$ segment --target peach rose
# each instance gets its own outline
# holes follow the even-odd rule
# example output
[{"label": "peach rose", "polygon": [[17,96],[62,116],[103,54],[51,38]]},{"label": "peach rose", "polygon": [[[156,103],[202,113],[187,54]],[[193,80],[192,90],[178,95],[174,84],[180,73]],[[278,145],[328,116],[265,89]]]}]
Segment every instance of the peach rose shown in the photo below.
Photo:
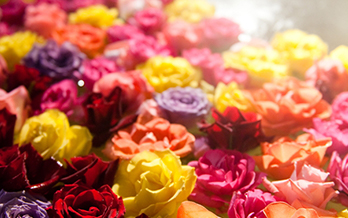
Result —
[{"label": "peach rose", "polygon": [[[317,212],[313,209],[309,208],[302,208],[296,209],[288,204],[284,202],[274,202],[270,204],[263,210],[266,217],[267,218],[299,218],[297,217],[305,218],[319,218],[319,216]],[[279,215],[282,214],[282,216]]]},{"label": "peach rose", "polygon": [[106,34],[105,30],[92,26],[88,24],[79,24],[75,25],[67,25],[63,27],[57,28],[52,34],[53,38],[60,44],[66,41],[68,41],[75,45],[90,58],[92,58],[100,54],[102,54],[104,47],[106,43]]},{"label": "peach rose", "polygon": [[284,136],[294,133],[305,128],[311,127],[313,118],[318,117],[322,119],[330,118],[331,112],[331,108],[329,104],[322,99],[322,94],[315,88],[295,78],[288,78],[276,80],[272,83],[265,83],[261,89],[255,91],[251,91],[252,98],[252,102],[256,108],[256,112],[262,116],[262,126],[265,134],[269,136],[271,135]]},{"label": "peach rose", "polygon": [[47,38],[51,37],[51,33],[58,27],[63,27],[67,21],[67,15],[65,11],[61,9],[58,5],[52,4],[42,3],[37,5],[30,5],[26,8],[25,17],[25,27],[29,30],[36,32],[41,35]]},{"label": "peach rose", "polygon": [[29,113],[31,109],[30,104],[30,99],[29,94],[25,87],[21,86],[17,88],[8,93],[4,90],[0,88],[0,110],[4,108],[8,108],[6,109],[11,113],[16,115],[17,119],[15,125],[15,133],[19,133],[24,123],[29,116]]},{"label": "peach rose", "polygon": [[337,211],[325,210],[326,205],[331,199],[337,195],[336,191],[333,188],[335,184],[331,181],[326,183],[325,181],[329,174],[322,171],[309,165],[306,164],[301,167],[295,167],[294,171],[289,179],[276,181],[271,182],[264,178],[263,185],[270,191],[276,195],[274,196],[284,200],[296,209],[305,208],[312,208],[317,212],[319,216],[336,217]]},{"label": "peach rose", "polygon": [[253,156],[257,166],[262,171],[267,173],[271,177],[275,179],[285,179],[290,177],[295,168],[295,163],[302,166],[304,163],[308,163],[315,167],[319,167],[324,165],[327,159],[324,156],[327,149],[331,144],[332,142],[330,138],[323,138],[319,140],[315,140],[314,137],[309,134],[303,134],[298,136],[296,140],[293,140],[287,137],[283,137],[272,143],[265,142],[261,143],[261,147],[263,154],[262,156]]},{"label": "peach rose", "polygon": [[162,118],[154,118],[150,120],[142,119],[142,116],[139,116],[137,122],[130,126],[122,130],[120,130],[114,135],[112,139],[107,142],[104,150],[103,151],[104,155],[113,160],[120,158],[123,159],[131,159],[138,153],[145,151],[156,151],[168,149],[172,150],[177,156],[183,157],[191,153],[194,145],[195,138],[192,134],[188,133],[185,127],[179,124],[171,124],[166,120]]}]

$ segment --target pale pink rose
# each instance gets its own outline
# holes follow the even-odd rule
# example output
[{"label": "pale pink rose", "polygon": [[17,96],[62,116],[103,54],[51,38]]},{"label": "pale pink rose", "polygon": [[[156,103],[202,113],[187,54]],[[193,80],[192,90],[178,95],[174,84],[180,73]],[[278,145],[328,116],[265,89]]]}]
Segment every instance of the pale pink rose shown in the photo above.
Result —
[{"label": "pale pink rose", "polygon": [[117,3],[117,7],[119,11],[120,17],[125,20],[126,20],[130,17],[134,16],[135,13],[139,11],[143,10],[147,8],[157,8],[161,9],[163,5],[162,1],[160,0],[118,0]]},{"label": "pale pink rose", "polygon": [[24,24],[27,29],[36,32],[41,35],[47,38],[51,37],[51,34],[56,28],[61,27],[66,24],[67,20],[67,15],[65,11],[61,9],[58,5],[54,4],[42,3],[37,5],[30,5],[26,8],[25,15],[25,22]]},{"label": "pale pink rose", "polygon": [[9,71],[8,73],[8,71],[7,64],[4,58],[0,55],[0,86],[5,82],[8,76]]},{"label": "pale pink rose", "polygon": [[196,25],[183,21],[179,21],[181,20],[170,23],[169,23],[164,27],[163,32],[165,38],[168,44],[178,53],[183,50],[197,47],[201,47],[202,40],[202,36],[201,29]]},{"label": "pale pink rose", "polygon": [[122,101],[125,102],[121,105],[127,105],[126,112],[133,112],[137,111],[140,105],[147,99],[152,98],[152,94],[154,91],[152,87],[148,84],[146,79],[140,71],[129,71],[124,73],[111,73],[104,76],[94,84],[93,92],[100,93],[105,97],[108,97],[115,87],[119,86],[122,90]]},{"label": "pale pink rose", "polygon": [[331,102],[336,95],[340,93],[348,90],[348,73],[341,61],[337,60],[329,59],[323,59],[316,63],[306,71],[305,76],[306,82],[311,85],[317,88],[323,95],[323,99],[329,102]]},{"label": "pale pink rose", "polygon": [[150,120],[154,117],[160,117],[165,118],[165,116],[159,107],[157,103],[154,99],[149,99],[145,101],[140,105],[140,106],[137,112],[137,114],[139,114],[143,116],[145,120],[146,119]]},{"label": "pale pink rose", "polygon": [[14,114],[18,117],[17,118],[15,126],[15,133],[18,133],[21,129],[24,123],[29,116],[30,110],[31,110],[30,103],[30,98],[28,92],[24,86],[21,86],[17,88],[8,93],[4,90],[0,88],[0,110],[4,108],[6,108],[10,113]]},{"label": "pale pink rose", "polygon": [[276,181],[271,182],[266,179],[264,179],[263,183],[265,187],[277,197],[284,200],[292,206],[297,209],[302,208],[312,208],[316,210],[319,215],[331,215],[336,213],[334,212],[325,210],[326,205],[331,199],[337,195],[337,192],[333,188],[335,184],[332,182],[325,182],[329,174],[322,171],[309,165],[305,164],[300,170],[296,165],[294,171],[290,178],[288,179]]},{"label": "pale pink rose", "polygon": [[136,13],[135,16],[128,19],[127,22],[132,25],[137,27],[145,33],[148,34],[153,34],[159,31],[161,31],[166,22],[167,18],[166,14],[161,10],[156,8],[147,8]]}]

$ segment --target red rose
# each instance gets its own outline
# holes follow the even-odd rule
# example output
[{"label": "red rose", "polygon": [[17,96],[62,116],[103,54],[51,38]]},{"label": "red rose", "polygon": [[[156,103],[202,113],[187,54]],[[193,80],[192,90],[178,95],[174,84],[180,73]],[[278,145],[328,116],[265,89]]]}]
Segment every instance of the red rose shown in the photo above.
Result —
[{"label": "red rose", "polygon": [[16,115],[12,114],[5,108],[4,108],[0,110],[0,143],[1,141],[0,147],[7,147],[12,146],[13,142],[14,130],[16,119]]},{"label": "red rose", "polygon": [[78,217],[87,217],[91,218],[95,217],[102,218],[106,218],[110,217],[115,218],[124,218],[125,210],[122,198],[113,193],[112,189],[107,185],[105,185],[96,190],[97,189],[92,189],[82,184],[72,184],[70,185],[66,185],[60,190],[55,193],[51,207],[47,208],[49,216],[53,218]]}]

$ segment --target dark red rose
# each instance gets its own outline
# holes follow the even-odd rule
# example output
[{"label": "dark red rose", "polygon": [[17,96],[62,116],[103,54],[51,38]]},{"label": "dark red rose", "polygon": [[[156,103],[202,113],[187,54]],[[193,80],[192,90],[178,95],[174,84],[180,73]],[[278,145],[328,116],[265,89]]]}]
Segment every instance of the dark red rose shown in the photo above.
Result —
[{"label": "dark red rose", "polygon": [[51,158],[46,160],[44,160],[38,152],[29,144],[19,147],[16,145],[9,147],[0,148],[0,189],[3,189],[7,191],[18,191],[26,189],[30,189],[34,192],[44,194],[48,193],[52,187],[56,184],[64,173],[64,169],[60,163]]},{"label": "dark red rose", "polygon": [[223,114],[220,113],[215,109],[212,110],[212,115],[216,122],[212,124],[208,124],[203,121],[200,125],[200,130],[206,133],[209,141],[209,144],[213,149],[218,148],[238,150],[239,151],[244,152],[258,146],[260,142],[266,141],[271,138],[266,138],[261,129],[261,121],[257,118],[257,114],[250,112],[245,113],[241,113],[236,107],[227,107]]},{"label": "dark red rose", "polygon": [[115,218],[123,218],[125,213],[125,209],[122,198],[113,193],[112,189],[107,185],[105,185],[96,190],[97,189],[92,189],[82,184],[73,184],[69,185],[66,185],[60,190],[56,192],[53,199],[52,206],[47,209],[49,215],[51,218],[80,217],[78,218],[86,217],[91,218],[95,217],[102,218],[106,218],[110,217]]},{"label": "dark red rose", "polygon": [[96,188],[100,188],[101,186],[106,185],[112,186],[114,178],[118,165],[118,161],[106,162],[102,161],[99,157],[94,154],[92,154],[82,157],[71,158],[71,163],[67,161],[67,174],[61,181],[67,184],[77,183],[79,182],[84,184],[90,187]]},{"label": "dark red rose", "polygon": [[3,108],[0,112],[0,148],[3,147],[8,147],[13,145],[13,143],[14,129],[16,121],[16,115],[12,114],[5,108]]}]

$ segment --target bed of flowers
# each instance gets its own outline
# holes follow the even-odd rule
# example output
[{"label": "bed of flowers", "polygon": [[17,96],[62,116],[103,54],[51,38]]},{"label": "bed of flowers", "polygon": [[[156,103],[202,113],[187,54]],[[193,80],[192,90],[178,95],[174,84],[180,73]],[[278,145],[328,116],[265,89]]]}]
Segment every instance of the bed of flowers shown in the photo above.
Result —
[{"label": "bed of flowers", "polygon": [[67,218],[175,217],[182,218],[228,217],[233,218],[348,217],[348,62],[348,47],[342,45],[329,52],[326,44],[317,36],[298,30],[290,30],[275,34],[271,42],[245,37],[238,24],[228,19],[214,16],[214,6],[202,0],[40,0],[33,1],[7,0],[1,4],[0,46],[0,217]]}]

